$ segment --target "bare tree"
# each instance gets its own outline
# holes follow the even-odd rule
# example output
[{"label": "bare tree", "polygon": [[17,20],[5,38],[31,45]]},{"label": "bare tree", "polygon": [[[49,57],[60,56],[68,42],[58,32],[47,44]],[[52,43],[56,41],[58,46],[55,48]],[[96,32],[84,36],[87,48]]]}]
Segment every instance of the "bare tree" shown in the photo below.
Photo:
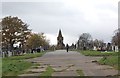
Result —
[{"label": "bare tree", "polygon": [[92,40],[92,36],[88,33],[82,33],[84,34],[80,35],[78,42],[78,45],[79,49],[83,50],[90,49],[93,47]]},{"label": "bare tree", "polygon": [[116,30],[115,29],[115,34],[112,38],[112,44],[118,46],[119,50],[120,48],[120,28]]}]

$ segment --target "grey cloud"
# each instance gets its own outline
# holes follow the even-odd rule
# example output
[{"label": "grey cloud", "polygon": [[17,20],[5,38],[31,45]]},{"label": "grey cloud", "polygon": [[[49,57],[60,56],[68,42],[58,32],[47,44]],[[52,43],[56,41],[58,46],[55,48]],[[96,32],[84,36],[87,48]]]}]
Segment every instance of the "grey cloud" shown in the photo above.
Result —
[{"label": "grey cloud", "polygon": [[[56,37],[59,29],[62,29],[63,35],[69,37],[64,39],[70,39],[64,41],[69,41],[72,43],[71,41],[76,42],[75,39],[79,37],[79,35],[85,32],[87,32],[91,34],[93,38],[97,38],[102,39],[105,41],[110,41],[114,30],[117,28],[117,20],[115,17],[114,19],[109,17],[108,15],[104,16],[104,14],[98,14],[98,17],[99,21],[97,22],[92,18],[90,19],[94,22],[91,22],[87,20],[85,20],[84,13],[85,12],[75,10],[75,9],[66,8],[62,2],[3,2],[2,5],[2,9],[3,17],[7,15],[17,16],[21,18],[24,21],[30,25],[29,28],[33,30],[35,32],[42,32],[50,34],[56,34]],[[107,4],[110,6],[102,5],[97,5],[96,9],[109,10],[113,11],[113,12],[117,13],[115,6],[114,8],[111,4]],[[70,38],[71,36],[71,40]],[[114,9],[116,10],[113,10]]]},{"label": "grey cloud", "polygon": [[30,14],[43,15],[58,16],[68,16],[76,14],[76,12],[72,11],[69,10],[63,7],[64,5],[64,4],[56,2],[3,2],[2,7],[3,5],[3,12],[2,10],[3,14],[9,14],[7,13],[12,14],[19,14],[23,15]]}]

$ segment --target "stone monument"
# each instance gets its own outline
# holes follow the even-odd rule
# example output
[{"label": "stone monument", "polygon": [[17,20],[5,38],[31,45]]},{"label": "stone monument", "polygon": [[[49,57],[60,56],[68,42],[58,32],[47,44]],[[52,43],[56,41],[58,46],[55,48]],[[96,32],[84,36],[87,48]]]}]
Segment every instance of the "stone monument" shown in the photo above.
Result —
[{"label": "stone monument", "polygon": [[60,29],[58,34],[57,41],[57,49],[64,49],[65,47],[64,42],[63,44],[63,39],[64,39],[62,35],[61,29]]}]

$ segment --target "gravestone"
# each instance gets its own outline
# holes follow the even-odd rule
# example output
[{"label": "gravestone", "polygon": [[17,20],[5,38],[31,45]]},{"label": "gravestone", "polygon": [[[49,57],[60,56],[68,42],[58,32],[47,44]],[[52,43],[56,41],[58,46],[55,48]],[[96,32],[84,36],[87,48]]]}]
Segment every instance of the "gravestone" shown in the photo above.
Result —
[{"label": "gravestone", "polygon": [[12,52],[8,51],[8,57],[12,56]]},{"label": "gravestone", "polygon": [[118,46],[113,45],[112,47],[112,51],[118,52]]},{"label": "gravestone", "polygon": [[118,52],[118,46],[115,46],[115,52]]},{"label": "gravestone", "polygon": [[5,55],[5,52],[2,52],[2,56],[4,59]]},{"label": "gravestone", "polygon": [[112,45],[112,51],[115,51],[115,47],[116,46]]},{"label": "gravestone", "polygon": [[93,49],[93,50],[97,51],[97,49],[95,45]]}]

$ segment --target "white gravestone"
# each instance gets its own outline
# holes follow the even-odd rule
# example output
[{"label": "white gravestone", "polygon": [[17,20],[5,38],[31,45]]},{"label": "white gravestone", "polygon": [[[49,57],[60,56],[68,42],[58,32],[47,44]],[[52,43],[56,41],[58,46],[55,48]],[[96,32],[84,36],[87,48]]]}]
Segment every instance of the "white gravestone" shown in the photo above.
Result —
[{"label": "white gravestone", "polygon": [[118,46],[115,46],[115,52],[118,52]]},{"label": "white gravestone", "polygon": [[2,56],[4,59],[5,55],[5,52],[2,52]]},{"label": "white gravestone", "polygon": [[112,51],[114,51],[114,46],[112,46]]},{"label": "white gravestone", "polygon": [[94,50],[96,51],[97,49],[95,45],[93,49]]},{"label": "white gravestone", "polygon": [[12,56],[12,52],[8,51],[8,57]]}]

